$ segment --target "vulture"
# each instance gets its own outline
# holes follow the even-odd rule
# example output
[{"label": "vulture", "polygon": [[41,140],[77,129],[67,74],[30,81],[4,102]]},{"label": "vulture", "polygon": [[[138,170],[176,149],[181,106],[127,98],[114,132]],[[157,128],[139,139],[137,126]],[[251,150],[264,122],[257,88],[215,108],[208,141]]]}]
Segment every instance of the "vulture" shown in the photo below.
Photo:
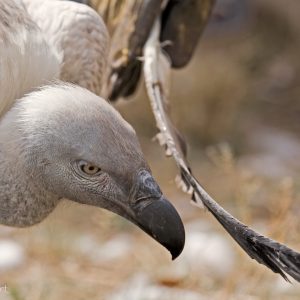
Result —
[{"label": "vulture", "polygon": [[[18,227],[26,227],[42,221],[53,211],[62,198],[66,198],[80,203],[104,208],[122,216],[138,226],[170,251],[173,260],[179,255],[184,247],[185,235],[183,224],[176,210],[164,196],[154,178],[141,150],[135,131],[109,103],[87,89],[58,79],[62,73],[63,55],[53,42],[48,38],[30,16],[21,0],[1,0],[0,5],[0,164],[0,224]],[[86,6],[99,26],[98,31],[106,35],[106,28],[98,15]],[[101,71],[102,62],[94,68]],[[86,8],[80,5],[78,13]]]},{"label": "vulture", "polygon": [[[9,170],[14,170],[15,164],[27,162],[23,168],[17,166],[18,172],[25,170],[27,182],[34,185],[21,192],[23,200],[15,196],[16,192],[10,190],[3,206],[3,215],[10,216],[9,208],[13,211],[19,205],[18,212],[31,202],[23,199],[28,193],[32,199],[35,190],[42,187],[38,203],[48,212],[55,207],[56,201],[49,209],[44,199],[53,194],[53,198],[65,197],[80,202],[103,207],[124,216],[139,226],[169,249],[175,246],[177,251],[173,258],[180,253],[184,237],[183,227],[176,212],[163,197],[144,160],[134,134],[134,141],[130,138],[129,127],[109,105],[83,88],[112,101],[132,96],[143,74],[147,91],[159,132],[157,139],[165,149],[167,155],[174,158],[180,173],[178,183],[189,194],[196,205],[205,207],[249,256],[289,281],[288,275],[300,282],[300,254],[293,250],[256,232],[235,218],[218,204],[205,190],[194,176],[188,161],[185,141],[169,117],[169,69],[184,67],[192,56],[199,38],[212,11],[215,0],[144,0],[120,0],[116,1],[96,0],[23,0],[31,19],[40,29],[60,66],[57,75],[62,80],[76,85],[58,83],[46,86],[22,98],[3,116],[0,125],[8,127],[11,120],[19,126],[17,132],[20,136],[14,138],[9,128],[1,129],[0,141],[12,146],[15,151],[0,150],[4,166],[9,156],[18,153],[10,162],[14,164]],[[99,192],[93,180],[87,181],[85,172],[90,169],[102,184]],[[75,90],[80,94],[85,93],[97,98],[99,103],[88,100],[88,96],[77,98]],[[108,35],[97,15],[96,11],[102,16],[108,29]],[[42,102],[44,97],[50,97],[54,92],[56,100]],[[95,111],[107,106],[112,114]],[[60,122],[72,122],[64,129]],[[77,175],[81,176],[81,182],[73,182]],[[11,184],[5,177],[2,185]],[[13,178],[18,188],[23,186]],[[29,213],[22,209],[25,219]],[[20,146],[10,140],[21,141]],[[46,151],[51,143],[51,153]],[[124,199],[122,205],[118,199]],[[110,50],[105,46],[110,43]]]}]

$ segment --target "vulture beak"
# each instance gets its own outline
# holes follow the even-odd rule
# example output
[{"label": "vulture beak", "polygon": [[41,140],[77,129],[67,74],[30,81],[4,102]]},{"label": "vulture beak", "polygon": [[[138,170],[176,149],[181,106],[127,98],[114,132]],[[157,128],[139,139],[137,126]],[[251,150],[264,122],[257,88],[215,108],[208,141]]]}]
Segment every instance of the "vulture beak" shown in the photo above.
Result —
[{"label": "vulture beak", "polygon": [[173,260],[178,257],[184,248],[185,240],[185,233],[182,221],[176,210],[170,202],[163,196],[159,187],[149,172],[145,170],[141,170],[138,174],[138,182],[132,197],[130,207],[133,214],[131,221],[152,237],[163,246],[170,251]]}]

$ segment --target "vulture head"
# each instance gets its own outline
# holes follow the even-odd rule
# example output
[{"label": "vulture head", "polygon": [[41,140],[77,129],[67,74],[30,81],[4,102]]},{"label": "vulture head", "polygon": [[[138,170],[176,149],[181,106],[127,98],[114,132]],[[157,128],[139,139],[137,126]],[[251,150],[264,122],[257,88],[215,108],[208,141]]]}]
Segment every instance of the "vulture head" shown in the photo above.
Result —
[{"label": "vulture head", "polygon": [[[20,227],[35,224],[47,216],[62,198],[107,209],[127,219],[138,226],[170,251],[174,260],[183,250],[185,236],[183,224],[174,207],[167,201],[153,177],[142,153],[135,131],[108,102],[87,90],[77,86],[59,84],[49,87],[45,87],[26,96],[13,107],[0,121],[1,142],[0,157],[5,156],[4,170],[5,176],[0,181],[13,182],[19,182],[10,184],[10,191],[5,192],[0,190],[5,201],[2,213],[14,209],[3,223]],[[22,178],[21,182],[15,178]],[[5,193],[10,194],[6,198]]]}]

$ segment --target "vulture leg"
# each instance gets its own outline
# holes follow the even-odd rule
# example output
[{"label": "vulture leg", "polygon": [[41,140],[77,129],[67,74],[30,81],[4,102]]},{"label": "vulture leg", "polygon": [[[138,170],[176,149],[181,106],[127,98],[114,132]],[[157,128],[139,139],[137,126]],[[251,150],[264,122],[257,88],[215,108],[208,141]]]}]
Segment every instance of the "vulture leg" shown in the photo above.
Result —
[{"label": "vulture leg", "polygon": [[289,281],[287,274],[300,282],[300,254],[284,245],[270,239],[256,232],[235,218],[225,210],[217,203],[213,199],[204,189],[193,175],[186,158],[185,151],[182,147],[177,133],[168,115],[168,107],[167,103],[168,95],[168,84],[166,80],[171,66],[165,55],[161,51],[159,39],[160,27],[160,22],[157,21],[147,42],[144,51],[145,60],[144,67],[144,74],[148,93],[158,128],[160,132],[159,137],[160,142],[166,147],[167,154],[172,155],[176,162],[181,174],[182,181],[188,191],[192,192],[192,199],[196,204],[203,205],[208,209],[225,229],[232,237],[244,250],[251,258],[271,269],[274,273],[279,273],[285,280]]}]

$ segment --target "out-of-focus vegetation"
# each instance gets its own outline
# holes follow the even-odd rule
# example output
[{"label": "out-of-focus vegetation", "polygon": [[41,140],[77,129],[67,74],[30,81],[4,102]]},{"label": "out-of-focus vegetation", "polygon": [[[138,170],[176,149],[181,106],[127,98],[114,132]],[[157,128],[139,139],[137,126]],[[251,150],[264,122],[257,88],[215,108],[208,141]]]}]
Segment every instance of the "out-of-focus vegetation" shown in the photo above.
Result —
[{"label": "out-of-focus vegetation", "polygon": [[[189,158],[199,180],[216,199],[234,215],[257,230],[300,251],[300,134],[300,82],[300,22],[299,18],[300,2],[293,0],[251,0],[223,1],[219,0],[213,18],[201,40],[194,58],[187,68],[173,73],[172,108],[173,117],[189,144]],[[165,250],[138,229],[119,217],[102,210],[64,202],[44,223],[29,229],[16,230],[0,227],[0,239],[14,239],[24,248],[23,263],[17,267],[0,270],[0,286],[6,284],[10,293],[0,292],[0,299],[29,300],[85,299],[127,299],[131,300],[154,299],[299,299],[300,289],[297,283],[291,285],[247,257],[209,214],[190,205],[188,197],[176,189],[174,181],[176,170],[172,160],[165,158],[162,149],[150,139],[156,134],[155,124],[142,86],[133,101],[119,103],[117,107],[138,132],[145,153],[156,177],[166,194],[179,210],[185,222],[187,230],[187,244],[182,256],[173,263]]]}]

